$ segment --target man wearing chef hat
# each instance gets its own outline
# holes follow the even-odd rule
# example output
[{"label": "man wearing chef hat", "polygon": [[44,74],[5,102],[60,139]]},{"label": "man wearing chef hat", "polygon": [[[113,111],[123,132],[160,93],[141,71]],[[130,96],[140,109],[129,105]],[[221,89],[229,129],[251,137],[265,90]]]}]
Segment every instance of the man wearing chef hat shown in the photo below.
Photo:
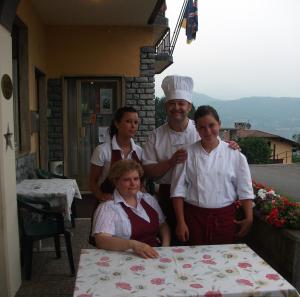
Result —
[{"label": "man wearing chef hat", "polygon": [[185,162],[187,157],[185,147],[199,140],[199,135],[196,129],[193,121],[188,118],[188,115],[191,110],[192,106],[193,81],[191,77],[175,75],[171,75],[164,78],[161,85],[165,95],[166,99],[165,105],[167,117],[167,122],[153,131],[149,136],[144,148],[142,157],[145,173],[149,177],[154,178],[159,185],[159,189],[158,194],[159,202],[166,216],[172,232],[174,232],[176,227],[176,218],[170,197],[170,190],[172,170],[176,164]]}]

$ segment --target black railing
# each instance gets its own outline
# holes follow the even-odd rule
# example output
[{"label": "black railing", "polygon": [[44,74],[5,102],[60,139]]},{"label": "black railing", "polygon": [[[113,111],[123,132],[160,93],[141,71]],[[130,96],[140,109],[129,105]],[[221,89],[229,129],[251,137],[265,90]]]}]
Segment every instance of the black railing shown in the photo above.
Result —
[{"label": "black railing", "polygon": [[171,56],[173,55],[173,52],[175,48],[178,38],[185,12],[188,2],[188,0],[184,0],[177,22],[172,38],[170,36],[170,29],[168,29],[160,41],[157,43],[156,48],[156,54],[167,54]]}]

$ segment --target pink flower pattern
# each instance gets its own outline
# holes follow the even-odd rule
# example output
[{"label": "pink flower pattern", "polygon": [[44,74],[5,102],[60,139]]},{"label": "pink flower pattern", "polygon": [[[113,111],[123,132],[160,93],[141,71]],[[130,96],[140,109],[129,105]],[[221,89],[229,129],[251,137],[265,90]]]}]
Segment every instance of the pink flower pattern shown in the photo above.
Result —
[{"label": "pink flower pattern", "polygon": [[236,282],[242,285],[251,286],[253,286],[253,283],[246,279],[237,279]]},{"label": "pink flower pattern", "polygon": [[186,268],[191,268],[193,266],[190,264],[185,264],[181,267]]},{"label": "pink flower pattern", "polygon": [[175,253],[183,253],[185,250],[182,248],[174,248],[171,250]]},{"label": "pink flower pattern", "polygon": [[[133,255],[131,251],[124,253],[110,252],[95,250],[88,250],[89,253],[83,252],[80,261],[76,284],[74,290],[74,297],[93,297],[96,291],[101,290],[108,296],[129,294],[132,297],[152,295],[150,296],[158,296],[168,291],[169,295],[174,295],[181,290],[186,290],[187,295],[197,295],[207,297],[222,297],[223,291],[222,283],[226,283],[226,295],[231,293],[231,287],[235,290],[236,297],[254,289],[257,296],[270,289],[287,294],[293,292],[293,287],[286,282],[283,278],[257,256],[252,256],[254,252],[245,245],[223,245],[225,246],[185,247],[158,248],[160,257],[156,259],[144,259]],[[252,273],[256,274],[258,281],[254,283]],[[212,269],[217,273],[213,275],[206,273]],[[235,255],[230,259],[224,255]]]},{"label": "pink flower pattern", "polygon": [[200,284],[196,283],[194,284],[190,284],[190,287],[198,289],[198,288],[202,288],[204,287]]},{"label": "pink flower pattern", "polygon": [[170,258],[165,258],[167,257],[163,258],[160,258],[159,261],[163,263],[168,263],[172,262],[172,259]]},{"label": "pink flower pattern", "polygon": [[143,271],[145,270],[145,267],[141,265],[133,265],[135,266],[131,266],[130,269],[130,270],[134,272]]},{"label": "pink flower pattern", "polygon": [[206,260],[202,260],[200,261],[206,264],[216,265],[214,264],[216,264],[216,262],[210,259]]},{"label": "pink flower pattern", "polygon": [[222,297],[222,293],[221,295],[220,291],[209,291],[205,293],[204,297]]},{"label": "pink flower pattern", "polygon": [[127,290],[132,290],[132,288],[130,284],[125,282],[117,282],[116,285],[117,288],[119,288]]},{"label": "pink flower pattern", "polygon": [[245,262],[240,262],[239,264],[238,262],[238,266],[241,268],[248,268],[253,266],[249,263]]},{"label": "pink flower pattern", "polygon": [[279,275],[277,274],[267,274],[266,277],[267,278],[270,280],[275,280],[276,281],[280,279]]},{"label": "pink flower pattern", "polygon": [[151,278],[151,283],[157,285],[161,285],[165,284],[165,279],[163,278],[153,278],[152,280]]}]

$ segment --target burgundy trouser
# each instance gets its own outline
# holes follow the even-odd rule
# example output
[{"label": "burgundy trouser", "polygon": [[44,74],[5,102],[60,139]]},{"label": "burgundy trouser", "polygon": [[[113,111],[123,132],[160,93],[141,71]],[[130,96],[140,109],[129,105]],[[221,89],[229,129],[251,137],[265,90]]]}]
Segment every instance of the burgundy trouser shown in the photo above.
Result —
[{"label": "burgundy trouser", "polygon": [[194,245],[227,244],[234,243],[236,239],[236,235],[237,229],[236,224],[233,222],[235,218],[235,207],[233,204],[222,208],[203,208],[199,207],[186,203],[185,202],[184,207],[185,220],[189,230],[189,244]]}]

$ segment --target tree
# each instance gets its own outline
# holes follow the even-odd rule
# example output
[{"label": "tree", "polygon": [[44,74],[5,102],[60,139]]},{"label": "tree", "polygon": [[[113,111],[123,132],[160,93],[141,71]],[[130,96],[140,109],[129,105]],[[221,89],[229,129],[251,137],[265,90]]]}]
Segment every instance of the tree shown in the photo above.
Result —
[{"label": "tree", "polygon": [[[155,118],[155,126],[158,127],[165,123],[167,121],[167,117],[165,107],[165,97],[160,98],[156,97],[155,100],[155,111],[156,109]],[[193,104],[192,103],[192,108],[190,113],[189,114],[189,118],[192,119],[194,118],[195,108]]]},{"label": "tree", "polygon": [[299,143],[300,145],[300,134],[294,134],[292,137],[292,138],[294,141]]},{"label": "tree", "polygon": [[270,163],[271,153],[271,149],[269,145],[266,140],[262,138],[252,137],[248,137],[246,138],[242,138],[238,140],[238,145],[239,143],[242,152],[247,158],[249,164],[265,164]]}]

